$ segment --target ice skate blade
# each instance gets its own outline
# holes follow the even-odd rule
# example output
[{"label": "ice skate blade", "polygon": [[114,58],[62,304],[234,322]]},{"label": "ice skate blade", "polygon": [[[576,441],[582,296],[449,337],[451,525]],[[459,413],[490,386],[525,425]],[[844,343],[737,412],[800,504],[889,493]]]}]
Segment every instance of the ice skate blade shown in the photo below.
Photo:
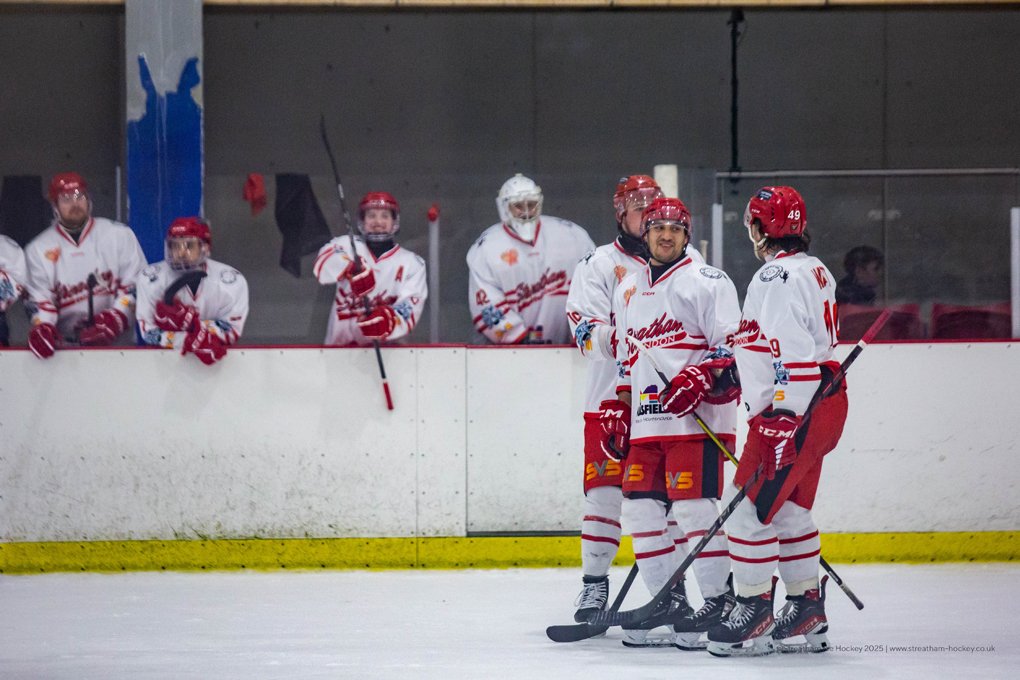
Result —
[{"label": "ice skate blade", "polygon": [[802,642],[790,642],[796,638],[791,638],[786,641],[775,640],[775,647],[778,652],[786,654],[791,653],[821,653],[829,650],[830,646],[826,634],[809,634],[804,636],[805,640]]},{"label": "ice skate blade", "polygon": [[702,651],[706,649],[708,643],[707,639],[702,639],[702,633],[689,632],[687,633],[675,633],[673,643],[676,648],[685,651]]},{"label": "ice skate blade", "polygon": [[709,641],[707,645],[707,651],[712,655],[718,657],[747,656],[763,656],[772,654],[776,652],[773,640],[769,637],[762,637],[738,643],[730,643]]},{"label": "ice skate blade", "polygon": [[658,633],[652,635],[650,630],[626,630],[625,628],[622,643],[625,647],[634,648],[671,647],[674,645],[673,633],[664,634]]}]

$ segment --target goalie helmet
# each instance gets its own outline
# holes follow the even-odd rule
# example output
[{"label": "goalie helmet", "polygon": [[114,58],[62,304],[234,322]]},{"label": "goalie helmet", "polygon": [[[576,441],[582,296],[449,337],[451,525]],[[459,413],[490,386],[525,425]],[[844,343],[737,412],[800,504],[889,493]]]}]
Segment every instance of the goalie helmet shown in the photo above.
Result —
[{"label": "goalie helmet", "polygon": [[679,198],[660,197],[653,200],[642,214],[642,236],[646,235],[652,225],[665,222],[679,224],[683,227],[689,238],[691,234],[691,216],[689,211]]},{"label": "goalie helmet", "polygon": [[749,229],[756,221],[760,224],[763,235],[769,238],[780,238],[803,235],[807,225],[805,203],[798,191],[788,186],[767,186],[761,188],[748,202],[744,215],[744,226]]},{"label": "goalie helmet", "polygon": [[172,269],[179,271],[197,269],[203,267],[211,250],[211,231],[208,223],[198,216],[178,217],[172,222],[167,232],[165,242],[165,259]]},{"label": "goalie helmet", "polygon": [[515,232],[522,240],[531,242],[535,239],[541,212],[543,198],[541,188],[532,180],[518,173],[503,184],[498,193],[496,200],[496,204],[502,223]]},{"label": "goalie helmet", "polygon": [[614,198],[614,207],[616,211],[617,222],[622,222],[625,212],[629,209],[643,210],[649,206],[652,201],[663,196],[661,189],[657,183],[652,177],[645,175],[633,175],[626,178],[618,188]]},{"label": "goalie helmet", "polygon": [[[358,211],[358,232],[368,241],[380,242],[392,240],[399,230],[399,204],[393,195],[387,192],[368,192],[360,201]],[[377,223],[373,222],[366,229],[366,213],[372,209],[379,209],[388,210],[392,218],[392,223],[388,225],[384,219]]]},{"label": "goalie helmet", "polygon": [[51,203],[56,205],[60,196],[65,194],[76,195],[82,195],[88,198],[89,193],[87,184],[82,176],[75,172],[66,172],[55,175],[52,179],[48,188],[48,196]]}]

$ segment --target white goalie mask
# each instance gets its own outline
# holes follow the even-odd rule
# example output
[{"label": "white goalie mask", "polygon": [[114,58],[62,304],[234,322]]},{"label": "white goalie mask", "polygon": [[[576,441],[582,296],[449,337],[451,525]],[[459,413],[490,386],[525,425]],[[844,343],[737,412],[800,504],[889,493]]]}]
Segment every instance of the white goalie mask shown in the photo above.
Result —
[{"label": "white goalie mask", "polygon": [[541,189],[534,181],[518,173],[503,184],[496,198],[497,207],[502,223],[511,229],[524,241],[533,242],[536,236],[540,217],[543,199]]}]

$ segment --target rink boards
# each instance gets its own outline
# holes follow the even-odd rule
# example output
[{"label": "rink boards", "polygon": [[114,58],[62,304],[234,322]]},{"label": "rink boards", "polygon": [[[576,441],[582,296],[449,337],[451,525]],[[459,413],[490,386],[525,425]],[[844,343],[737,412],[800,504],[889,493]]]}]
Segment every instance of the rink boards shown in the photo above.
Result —
[{"label": "rink boards", "polygon": [[[581,486],[581,417],[586,364],[570,347],[478,348],[448,346],[389,348],[383,351],[396,408],[386,411],[372,350],[303,348],[238,349],[211,369],[170,352],[124,349],[61,352],[48,363],[24,351],[0,351],[0,570],[292,567],[517,566],[577,563]],[[850,372],[850,415],[840,447],[827,458],[816,514],[828,560],[1014,559],[1020,512],[1016,432],[1011,423],[1020,371],[1015,343],[872,344]]]}]

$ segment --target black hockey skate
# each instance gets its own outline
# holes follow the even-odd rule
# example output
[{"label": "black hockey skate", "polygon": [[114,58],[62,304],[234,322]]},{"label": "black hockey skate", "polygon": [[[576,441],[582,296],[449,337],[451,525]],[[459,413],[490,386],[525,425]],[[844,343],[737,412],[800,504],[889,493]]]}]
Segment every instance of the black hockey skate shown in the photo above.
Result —
[{"label": "black hockey skate", "polygon": [[624,636],[622,645],[633,648],[672,646],[674,637],[672,631],[664,635],[650,635],[653,629],[665,626],[670,626],[694,612],[688,602],[685,590],[685,584],[682,579],[672,590],[669,598],[663,601],[649,617],[645,620],[622,625]]},{"label": "black hockey skate", "polygon": [[576,599],[575,604],[578,608],[575,613],[574,618],[575,622],[580,623],[586,622],[590,616],[597,612],[605,609],[608,600],[609,592],[608,575],[599,577],[584,575],[583,580],[583,589]]},{"label": "black hockey skate", "polygon": [[772,636],[775,625],[773,613],[773,602],[777,578],[773,577],[771,591],[761,595],[749,597],[736,597],[736,603],[726,619],[708,631],[707,651],[714,656],[759,656],[771,654],[775,651]]},{"label": "black hockey skate", "polygon": [[786,596],[787,602],[776,618],[776,626],[772,636],[777,650],[784,653],[799,652],[823,652],[830,649],[826,634],[828,629],[824,606],[826,583],[828,579],[827,575],[822,578],[819,588],[809,590],[799,596]]},{"label": "black hockey skate", "polygon": [[727,584],[728,588],[727,592],[712,598],[708,598],[700,609],[690,614],[674,624],[674,645],[681,650],[690,651],[696,651],[705,649],[708,641],[702,637],[712,628],[724,621],[737,602],[732,591],[732,574]]}]

